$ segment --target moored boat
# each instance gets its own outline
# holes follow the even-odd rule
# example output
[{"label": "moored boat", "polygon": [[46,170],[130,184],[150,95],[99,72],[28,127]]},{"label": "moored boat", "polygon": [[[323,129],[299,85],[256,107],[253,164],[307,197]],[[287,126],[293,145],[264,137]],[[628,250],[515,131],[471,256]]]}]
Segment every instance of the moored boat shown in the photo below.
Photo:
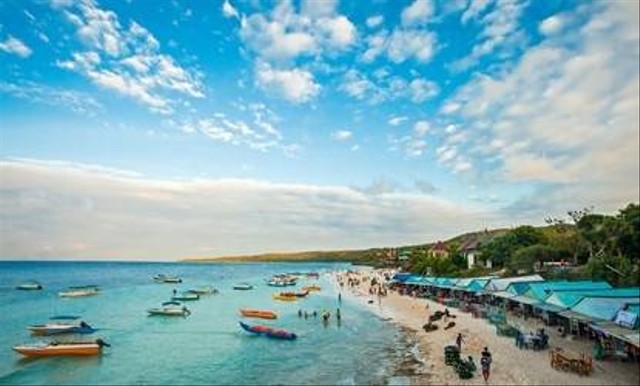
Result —
[{"label": "moored boat", "polygon": [[302,290],[305,291],[309,292],[316,291],[321,291],[321,287],[316,285],[312,285],[308,286],[302,287]]},{"label": "moored boat", "polygon": [[249,325],[239,321],[241,327],[246,331],[254,334],[266,336],[271,338],[287,340],[294,340],[298,337],[296,334],[284,330],[278,329],[273,328],[268,326],[260,325],[249,326]]},{"label": "moored boat", "polygon": [[235,290],[249,290],[253,289],[253,286],[247,283],[240,283],[233,286],[234,291]]},{"label": "moored boat", "polygon": [[289,301],[297,301],[299,298],[297,296],[293,295],[289,295],[281,293],[276,293],[272,296],[274,300]]},{"label": "moored boat", "polygon": [[100,354],[103,347],[110,347],[110,345],[101,339],[98,339],[92,342],[54,342],[46,343],[26,344],[13,347],[13,350],[23,355],[33,357],[58,356],[91,356]]},{"label": "moored boat", "polygon": [[181,294],[175,295],[172,298],[173,301],[192,301],[199,300],[200,296],[199,294],[186,292]]},{"label": "moored boat", "polygon": [[266,319],[277,319],[277,315],[275,312],[267,310],[242,309],[240,309],[240,313],[245,317],[250,317]]},{"label": "moored boat", "polygon": [[148,308],[147,313],[151,316],[187,316],[191,314],[187,307],[184,306],[180,303],[176,301],[171,301],[169,302],[162,303],[162,307],[149,309]]},{"label": "moored boat", "polygon": [[22,283],[15,288],[18,290],[39,290],[43,289],[43,285],[36,281],[28,281],[30,282],[26,282]]},{"label": "moored boat", "polygon": [[67,290],[61,291],[57,294],[61,297],[78,297],[91,296],[99,294],[99,290],[98,286],[94,285],[89,285],[85,286],[70,286]]},{"label": "moored boat", "polygon": [[154,281],[160,283],[182,283],[182,279],[176,276],[162,274],[158,274],[152,278]]},{"label": "moored boat", "polygon": [[[49,335],[72,334],[91,334],[98,330],[92,327],[84,321],[80,321],[79,323],[63,322],[55,322],[37,325],[34,325],[27,327],[33,335]],[[72,317],[52,317],[51,320],[75,320],[79,317]]]},{"label": "moored boat", "polygon": [[186,291],[188,293],[202,295],[217,294],[218,290],[212,287],[208,286],[204,287],[201,287],[193,289],[190,289]]}]

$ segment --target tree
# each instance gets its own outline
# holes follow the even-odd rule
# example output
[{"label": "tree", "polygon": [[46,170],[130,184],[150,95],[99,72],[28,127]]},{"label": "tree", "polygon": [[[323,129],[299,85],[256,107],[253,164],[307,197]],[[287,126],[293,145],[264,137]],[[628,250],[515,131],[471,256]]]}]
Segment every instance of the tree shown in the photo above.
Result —
[{"label": "tree", "polygon": [[532,271],[534,266],[537,262],[541,263],[554,260],[558,255],[558,251],[551,246],[540,244],[536,244],[530,246],[524,247],[517,250],[510,262],[509,266],[516,270],[524,269],[528,272]]}]

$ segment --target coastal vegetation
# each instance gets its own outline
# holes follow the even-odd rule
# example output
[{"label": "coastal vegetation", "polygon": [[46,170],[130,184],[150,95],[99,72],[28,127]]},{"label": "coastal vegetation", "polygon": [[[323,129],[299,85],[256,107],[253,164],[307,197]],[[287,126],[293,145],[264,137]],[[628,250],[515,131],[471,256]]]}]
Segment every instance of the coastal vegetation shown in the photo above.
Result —
[{"label": "coastal vegetation", "polygon": [[[549,278],[591,278],[604,280],[617,285],[638,285],[640,281],[640,205],[631,203],[614,215],[595,213],[592,208],[568,211],[566,218],[555,217],[545,219],[547,225],[539,227],[524,225],[509,229],[486,230],[460,235],[443,242],[445,253],[433,254],[431,249],[437,244],[429,243],[391,248],[376,248],[357,250],[317,251],[217,257],[197,257],[184,260],[191,262],[347,262],[378,266],[401,265],[406,269],[416,273],[443,276],[473,277],[496,273],[505,275],[524,274],[534,272],[542,273]],[[476,265],[470,268],[461,248],[472,240],[476,240],[478,261]],[[486,261],[491,261],[491,268],[486,267]]]}]

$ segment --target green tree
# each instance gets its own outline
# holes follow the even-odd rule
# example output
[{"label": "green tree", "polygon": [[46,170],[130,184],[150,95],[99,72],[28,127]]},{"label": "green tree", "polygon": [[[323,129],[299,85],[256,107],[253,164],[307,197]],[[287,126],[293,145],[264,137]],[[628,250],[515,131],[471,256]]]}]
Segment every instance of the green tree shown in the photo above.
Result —
[{"label": "green tree", "polygon": [[509,266],[515,270],[523,270],[530,272],[533,270],[535,263],[541,263],[554,260],[558,255],[558,251],[550,246],[542,244],[536,244],[530,246],[524,247],[517,250],[514,255],[509,264]]}]

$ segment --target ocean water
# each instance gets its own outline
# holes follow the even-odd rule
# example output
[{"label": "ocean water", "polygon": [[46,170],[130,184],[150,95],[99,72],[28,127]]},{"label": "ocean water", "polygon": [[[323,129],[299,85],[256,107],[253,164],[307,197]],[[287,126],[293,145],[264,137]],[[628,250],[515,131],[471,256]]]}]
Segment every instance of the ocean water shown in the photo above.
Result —
[{"label": "ocean water", "polygon": [[[255,264],[116,263],[98,262],[0,262],[0,384],[334,384],[383,384],[394,372],[393,356],[401,333],[393,325],[381,320],[363,305],[343,295],[342,304],[338,304],[337,291],[331,284],[326,273],[333,270],[351,268],[346,264],[299,264],[289,263]],[[47,339],[30,336],[26,326],[45,322],[50,316],[63,314],[81,315],[84,320],[101,330],[82,339],[102,338],[113,346],[104,349],[101,356],[85,358],[55,358],[25,359],[11,349],[14,345]],[[298,302],[280,302],[272,299],[272,294],[280,289],[267,286],[265,280],[274,274],[294,271],[323,273],[319,280],[301,279],[295,288],[316,282],[323,289]],[[187,318],[148,317],[146,310],[168,300],[174,288],[180,291],[211,284],[220,290],[220,294],[203,296],[199,301],[185,303],[193,313]],[[298,334],[297,341],[280,341],[251,335],[241,330],[239,320],[276,326]],[[101,287],[101,295],[81,298],[59,298],[57,292],[69,286],[95,284]],[[339,305],[343,321],[338,325],[334,317],[325,328],[320,318],[299,318],[296,311],[330,309],[333,317]],[[244,319],[239,316],[238,308],[274,309],[279,315],[278,320]],[[183,284],[157,284],[151,278],[158,273],[178,275],[183,279]],[[17,291],[14,286],[31,279],[40,281],[46,287],[41,291]],[[233,284],[245,281],[255,285],[252,291],[234,291]]]}]

